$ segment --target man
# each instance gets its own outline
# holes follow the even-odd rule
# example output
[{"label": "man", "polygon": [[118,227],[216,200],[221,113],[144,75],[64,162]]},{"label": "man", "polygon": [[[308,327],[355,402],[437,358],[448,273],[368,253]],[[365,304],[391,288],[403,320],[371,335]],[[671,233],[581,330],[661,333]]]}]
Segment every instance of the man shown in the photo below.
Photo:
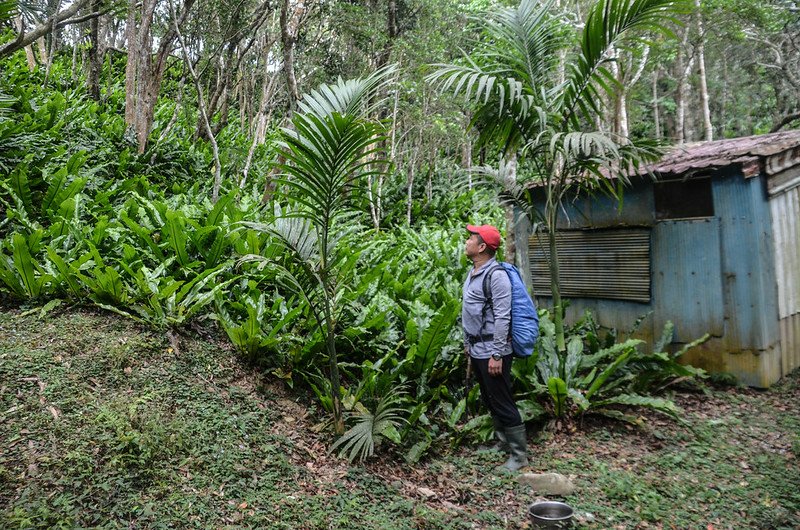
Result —
[{"label": "man", "polygon": [[[495,269],[498,265],[494,255],[501,242],[501,237],[497,228],[490,225],[473,226],[467,225],[468,237],[465,244],[465,254],[474,263],[463,286],[462,323],[465,335],[465,347],[479,385],[482,398],[492,417],[496,437],[511,455],[504,466],[513,472],[528,464],[526,453],[527,444],[525,427],[515,403],[511,389],[512,346],[510,336],[511,312],[511,283],[507,273],[501,269]],[[487,304],[487,298],[483,290],[484,274],[493,269],[490,280],[491,290],[491,304]]]}]

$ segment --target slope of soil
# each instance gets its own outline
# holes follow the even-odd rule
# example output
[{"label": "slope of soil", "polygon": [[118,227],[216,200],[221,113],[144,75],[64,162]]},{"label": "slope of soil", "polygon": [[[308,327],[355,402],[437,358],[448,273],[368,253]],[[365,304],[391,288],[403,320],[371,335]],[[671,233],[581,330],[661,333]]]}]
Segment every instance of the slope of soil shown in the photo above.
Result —
[{"label": "slope of soil", "polygon": [[[493,471],[503,456],[469,447],[446,448],[414,467],[391,455],[355,466],[327,453],[330,437],[314,428],[320,417],[302,404],[304,396],[292,395],[242,365],[226,344],[207,339],[183,337],[177,353],[166,336],[143,330],[115,316],[77,310],[42,316],[8,309],[0,314],[0,527],[5,528],[405,528],[526,528],[525,507],[538,496],[508,475]],[[586,421],[581,432],[555,435],[531,430],[532,471],[553,471],[569,475],[579,489],[566,500],[580,512],[579,528],[800,528],[800,379],[796,373],[768,392],[732,388],[675,396],[687,413],[684,427],[651,415],[643,428]]]}]

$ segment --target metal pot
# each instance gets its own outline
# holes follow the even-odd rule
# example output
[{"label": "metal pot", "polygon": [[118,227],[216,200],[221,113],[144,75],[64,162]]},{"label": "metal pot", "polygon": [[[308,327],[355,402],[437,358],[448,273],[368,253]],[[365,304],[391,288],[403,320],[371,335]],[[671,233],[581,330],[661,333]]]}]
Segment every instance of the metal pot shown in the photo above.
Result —
[{"label": "metal pot", "polygon": [[534,528],[563,529],[571,527],[574,513],[573,508],[563,502],[551,501],[544,501],[534,503],[529,507],[528,516]]}]

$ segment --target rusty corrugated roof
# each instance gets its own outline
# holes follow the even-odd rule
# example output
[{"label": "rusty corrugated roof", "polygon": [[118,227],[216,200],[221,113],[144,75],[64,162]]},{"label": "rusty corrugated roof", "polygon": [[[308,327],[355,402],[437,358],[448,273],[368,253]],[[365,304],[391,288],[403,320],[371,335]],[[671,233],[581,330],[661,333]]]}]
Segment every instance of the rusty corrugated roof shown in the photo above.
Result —
[{"label": "rusty corrugated roof", "polygon": [[[690,176],[695,173],[714,170],[733,165],[740,165],[744,176],[749,178],[764,173],[769,176],[800,164],[800,129],[743,137],[685,144],[674,147],[665,154],[659,162],[629,169],[626,174],[630,176],[652,174],[667,178],[679,175]],[[609,179],[618,179],[620,170],[610,171],[604,167],[599,171]],[[537,188],[543,186],[542,181],[532,181],[526,184],[526,188]]]},{"label": "rusty corrugated roof", "polygon": [[673,148],[657,163],[643,167],[637,174],[649,172],[665,175],[673,175],[682,174],[690,170],[715,169],[741,163],[745,176],[754,176],[764,168],[764,160],[768,157],[788,151],[796,151],[792,157],[794,163],[800,163],[800,129],[774,133],[761,135],[686,144]]}]

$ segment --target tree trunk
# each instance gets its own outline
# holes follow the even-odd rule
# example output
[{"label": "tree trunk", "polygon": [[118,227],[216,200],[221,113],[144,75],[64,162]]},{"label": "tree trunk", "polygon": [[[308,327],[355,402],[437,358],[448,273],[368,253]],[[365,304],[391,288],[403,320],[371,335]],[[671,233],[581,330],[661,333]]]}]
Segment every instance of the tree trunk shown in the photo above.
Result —
[{"label": "tree trunk", "polygon": [[141,7],[140,26],[136,26],[137,13],[134,3],[128,12],[128,63],[126,67],[126,123],[135,133],[139,154],[145,151],[149,134],[151,130],[156,106],[164,73],[166,69],[169,53],[177,36],[176,29],[184,23],[195,0],[184,0],[183,8],[170,23],[170,29],[160,37],[158,51],[153,56],[151,31],[157,0],[143,0]]},{"label": "tree trunk", "polygon": [[289,116],[293,113],[296,108],[297,101],[299,100],[299,91],[294,65],[294,58],[295,46],[298,34],[299,26],[304,10],[304,4],[303,0],[299,2],[293,13],[289,13],[290,8],[289,4],[291,0],[283,0],[280,15],[281,41],[283,50],[283,69],[286,81],[287,90],[289,101]]},{"label": "tree trunk", "polygon": [[278,75],[269,75],[268,68],[268,53],[273,41],[269,41],[264,50],[265,65],[261,89],[261,99],[258,111],[256,117],[256,125],[251,145],[249,149],[243,171],[242,179],[239,184],[242,189],[245,186],[249,173],[256,147],[264,143],[266,129],[270,116],[267,112],[267,108],[271,99],[276,81]]},{"label": "tree trunk", "polygon": [[722,63],[723,70],[722,83],[722,88],[719,118],[718,123],[720,123],[720,134],[723,138],[726,133],[726,129],[728,109],[729,87],[729,81],[730,83],[728,68],[728,61],[727,56],[723,54]]},{"label": "tree trunk", "polygon": [[132,1],[129,5],[126,24],[127,57],[126,68],[125,97],[125,122],[128,129],[134,132],[136,127],[136,103],[138,99],[137,94],[137,77],[139,69],[138,65],[139,59],[139,48],[136,42],[137,31],[136,30],[136,3]]},{"label": "tree trunk", "polygon": [[566,350],[563,317],[563,304],[560,292],[560,275],[557,251],[557,223],[559,208],[559,202],[557,198],[561,192],[560,186],[556,185],[555,187],[548,187],[548,194],[545,214],[548,234],[549,269],[551,278],[551,290],[553,305],[553,320],[555,328],[556,346],[560,357]]},{"label": "tree trunk", "polygon": [[710,142],[713,138],[713,130],[712,126],[705,64],[704,53],[704,40],[705,42],[704,28],[700,0],[695,0],[696,14],[696,20],[698,33],[697,54],[701,107],[703,119],[704,139]]},{"label": "tree trunk", "polygon": [[[216,203],[218,199],[221,185],[221,166],[218,145],[210,124],[199,76],[195,71],[188,53],[186,44],[181,34],[177,20],[174,20],[174,30],[177,38],[180,43],[185,63],[193,79],[197,91],[200,114],[204,122],[209,139],[212,146],[212,151],[215,167],[214,179],[211,199],[212,203]],[[173,12],[173,19],[177,18]]]},{"label": "tree trunk", "polygon": [[71,69],[71,79],[73,83],[76,83],[78,79],[78,73],[77,64],[78,50],[80,46],[81,38],[80,40],[80,33],[73,46],[72,52]]},{"label": "tree trunk", "polygon": [[416,153],[412,157],[408,172],[406,206],[406,221],[408,226],[410,226],[412,221],[413,192],[415,172]]},{"label": "tree trunk", "polygon": [[[100,17],[94,17],[90,22],[89,66],[87,79],[88,89],[90,97],[96,101],[100,101],[100,82],[99,80],[101,68],[102,52],[102,47],[99,36],[99,21]],[[90,4],[90,11],[97,11],[100,7],[100,0],[92,0]]]},{"label": "tree trunk", "polygon": [[688,84],[688,77],[694,62],[694,56],[686,60],[686,55],[689,42],[689,31],[685,29],[681,46],[679,47],[676,64],[678,72],[676,100],[676,144],[682,144],[687,141],[686,126],[686,119],[687,99],[690,88]]},{"label": "tree trunk", "polygon": [[[45,46],[42,47],[45,53],[44,61],[46,65],[44,83],[45,87],[48,83],[54,57],[58,50],[60,30],[55,26],[55,19],[53,16],[50,20],[50,27],[47,34],[48,38]],[[54,13],[58,13],[61,7],[61,0],[56,0],[56,3]]]},{"label": "tree trunk", "polygon": [[[514,235],[514,205],[504,205],[506,225],[505,250],[505,260],[510,263],[516,264],[516,245]],[[504,156],[504,161],[501,161],[501,165],[504,169],[503,173],[504,185],[507,190],[513,190],[517,185],[517,155],[516,151],[512,151]]]},{"label": "tree trunk", "polygon": [[619,50],[615,48],[611,51],[610,71],[619,84],[614,93],[612,105],[611,129],[612,133],[618,137],[627,138],[628,134],[627,103],[626,105],[627,91],[626,80],[620,63],[621,59],[621,55]]},{"label": "tree trunk", "polygon": [[660,67],[656,67],[653,72],[652,83],[652,99],[653,115],[655,130],[655,138],[659,140],[662,138],[661,126],[659,108],[658,87],[658,83]]}]

